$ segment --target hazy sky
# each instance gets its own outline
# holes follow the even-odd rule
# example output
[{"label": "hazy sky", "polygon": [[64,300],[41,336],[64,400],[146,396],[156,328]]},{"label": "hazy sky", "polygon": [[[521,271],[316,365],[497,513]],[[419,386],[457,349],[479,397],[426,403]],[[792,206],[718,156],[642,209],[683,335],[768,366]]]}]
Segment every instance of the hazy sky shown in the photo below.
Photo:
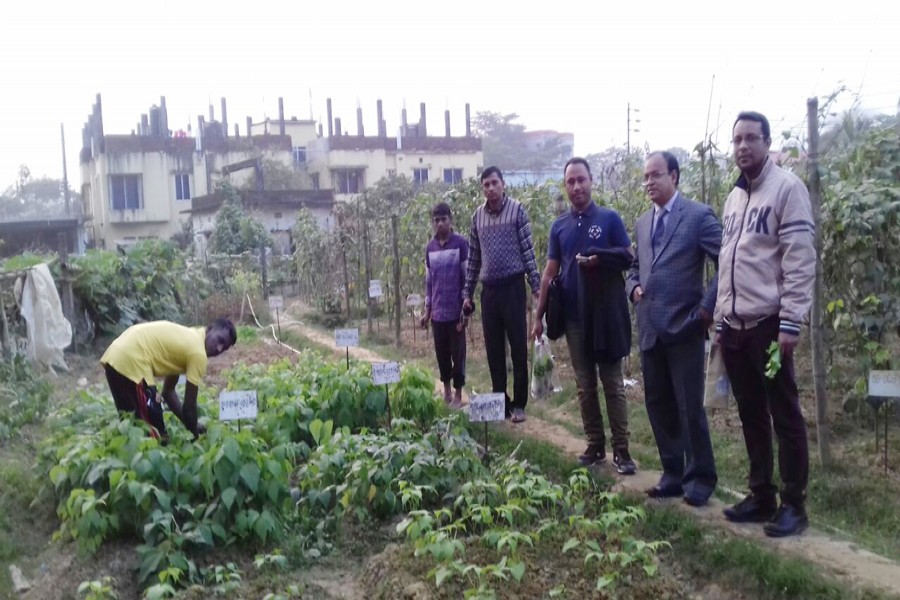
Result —
[{"label": "hazy sky", "polygon": [[389,132],[396,132],[404,100],[412,123],[418,120],[419,102],[427,102],[430,133],[443,135],[443,110],[450,108],[454,136],[464,132],[464,103],[476,111],[516,112],[527,128],[573,131],[578,155],[626,143],[626,104],[636,108],[632,145],[691,148],[703,138],[708,123],[724,149],[735,114],[742,109],[760,110],[772,120],[773,133],[805,127],[806,99],[828,94],[842,82],[861,95],[864,107],[894,114],[900,94],[900,44],[895,7],[866,0],[838,5],[763,0],[751,3],[693,2],[420,2],[207,2],[127,2],[11,0],[5,3],[0,40],[0,77],[4,83],[0,111],[0,191],[13,182],[19,165],[27,164],[34,175],[61,176],[60,123],[65,123],[70,182],[79,189],[78,155],[82,128],[97,92],[103,96],[105,133],[129,133],[150,106],[166,96],[170,129],[184,128],[213,103],[218,119],[221,96],[227,97],[229,121],[245,129],[246,118],[277,117],[277,98],[283,96],[287,117],[325,119],[325,98],[330,97],[344,128],[356,133],[356,103],[363,105],[366,133],[375,132],[375,100],[382,98]]}]

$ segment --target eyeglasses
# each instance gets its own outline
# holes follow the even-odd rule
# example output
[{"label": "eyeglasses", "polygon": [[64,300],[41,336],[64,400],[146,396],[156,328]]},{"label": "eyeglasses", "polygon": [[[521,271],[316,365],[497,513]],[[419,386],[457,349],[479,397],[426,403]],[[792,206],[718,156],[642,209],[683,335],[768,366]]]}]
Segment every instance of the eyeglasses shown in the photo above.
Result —
[{"label": "eyeglasses", "polygon": [[670,173],[666,171],[655,171],[657,172],[645,173],[643,177],[644,184],[648,183],[651,179],[655,181],[661,179]]},{"label": "eyeglasses", "polygon": [[765,139],[765,137],[761,135],[757,134],[749,134],[745,136],[735,136],[732,141],[732,142],[735,147],[740,146],[744,141],[749,145],[755,144]]}]

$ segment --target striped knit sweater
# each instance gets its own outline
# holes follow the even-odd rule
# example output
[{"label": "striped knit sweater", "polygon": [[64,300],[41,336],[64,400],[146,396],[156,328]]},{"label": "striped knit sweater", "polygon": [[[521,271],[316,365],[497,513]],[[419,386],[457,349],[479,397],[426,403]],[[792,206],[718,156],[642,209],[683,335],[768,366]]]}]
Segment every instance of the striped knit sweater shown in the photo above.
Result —
[{"label": "striped knit sweater", "polygon": [[469,239],[470,251],[463,298],[471,299],[479,279],[486,285],[521,274],[527,275],[528,281],[533,293],[537,294],[539,290],[540,276],[537,269],[530,222],[522,204],[505,195],[499,213],[490,213],[486,203],[478,207],[473,214]]}]

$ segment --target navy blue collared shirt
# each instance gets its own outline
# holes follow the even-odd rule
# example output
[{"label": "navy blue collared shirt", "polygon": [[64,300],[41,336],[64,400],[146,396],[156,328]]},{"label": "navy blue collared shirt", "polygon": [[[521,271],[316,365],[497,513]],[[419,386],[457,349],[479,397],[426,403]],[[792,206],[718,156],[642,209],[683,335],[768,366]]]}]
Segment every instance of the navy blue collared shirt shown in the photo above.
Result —
[{"label": "navy blue collared shirt", "polygon": [[[609,208],[598,206],[592,201],[584,211],[578,212],[571,209],[556,219],[550,228],[548,251],[548,259],[560,261],[560,273],[563,286],[563,296],[567,307],[577,307],[578,274],[579,270],[574,257],[592,247],[603,249],[632,246],[625,226],[620,216]],[[567,308],[566,311],[570,319],[579,313]]]}]

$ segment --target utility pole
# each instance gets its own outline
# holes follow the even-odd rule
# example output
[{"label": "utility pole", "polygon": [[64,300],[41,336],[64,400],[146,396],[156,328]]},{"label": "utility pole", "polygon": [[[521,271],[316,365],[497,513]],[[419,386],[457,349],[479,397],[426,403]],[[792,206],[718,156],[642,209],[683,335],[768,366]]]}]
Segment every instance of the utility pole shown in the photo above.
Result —
[{"label": "utility pole", "polygon": [[70,214],[70,203],[69,188],[67,174],[66,150],[65,145],[64,125],[62,122],[60,125],[61,134],[62,154],[63,177],[62,181],[63,193],[65,201],[65,211],[67,215]]},{"label": "utility pole", "polygon": [[[636,113],[641,111],[638,109],[631,109],[630,102],[627,105],[627,155],[631,156],[630,155],[630,136],[631,132],[639,132],[639,129],[632,129],[631,124],[631,114],[632,110]],[[640,123],[640,119],[635,119],[634,123]]]},{"label": "utility pole", "polygon": [[819,138],[818,129],[818,97],[808,99],[808,167],[810,199],[815,225],[815,243],[816,255],[815,276],[811,313],[811,340],[816,406],[816,418],[819,458],[823,467],[829,466],[830,460],[829,430],[827,408],[826,372],[824,363],[823,288],[821,192],[821,183],[818,165]]}]

